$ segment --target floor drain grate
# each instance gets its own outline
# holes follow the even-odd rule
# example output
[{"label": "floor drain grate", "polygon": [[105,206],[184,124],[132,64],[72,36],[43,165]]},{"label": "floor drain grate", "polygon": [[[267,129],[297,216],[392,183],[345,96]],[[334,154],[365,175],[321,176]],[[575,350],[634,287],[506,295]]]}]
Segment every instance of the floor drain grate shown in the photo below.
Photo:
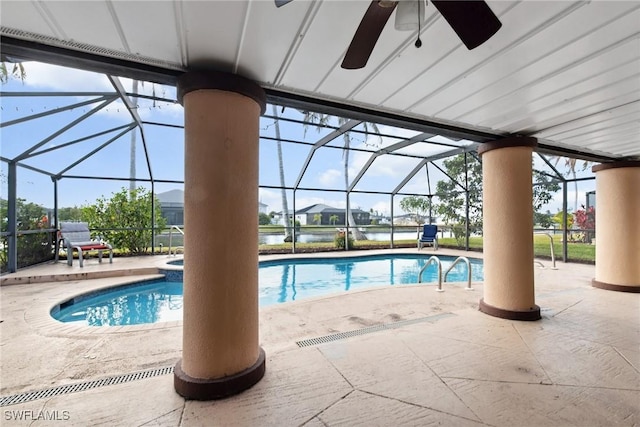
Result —
[{"label": "floor drain grate", "polygon": [[14,395],[0,397],[0,407],[18,404],[40,399],[61,395],[89,390],[100,387],[125,383],[168,374],[173,373],[174,367],[170,367],[158,368],[126,374],[95,380],[88,381],[80,383],[57,386],[52,388],[41,390],[22,393]]},{"label": "floor drain grate", "polygon": [[359,336],[384,330],[388,330],[423,322],[434,322],[447,317],[457,316],[452,313],[442,313],[440,314],[414,319],[403,320],[391,323],[376,325],[355,330],[343,332],[297,341],[296,344],[300,347],[305,347],[317,345],[330,342],[337,341],[355,336]]}]

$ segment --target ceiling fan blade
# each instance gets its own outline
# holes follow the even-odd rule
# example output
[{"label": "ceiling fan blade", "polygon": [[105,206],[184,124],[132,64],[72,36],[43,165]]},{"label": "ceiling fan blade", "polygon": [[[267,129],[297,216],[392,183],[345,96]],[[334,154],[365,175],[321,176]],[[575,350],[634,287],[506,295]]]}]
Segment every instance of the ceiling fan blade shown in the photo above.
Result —
[{"label": "ceiling fan blade", "polygon": [[462,41],[469,50],[473,49],[484,43],[496,33],[502,25],[498,18],[484,1],[466,0],[453,1],[443,0],[432,0],[433,4],[446,20]]},{"label": "ceiling fan blade", "polygon": [[278,8],[287,4],[293,0],[275,0],[275,4]]},{"label": "ceiling fan blade", "polygon": [[389,18],[397,6],[397,2],[384,2],[386,3],[383,7],[379,1],[374,0],[371,3],[357,29],[342,62],[341,67],[345,69],[356,69],[363,68],[366,64],[380,35],[386,24]]}]

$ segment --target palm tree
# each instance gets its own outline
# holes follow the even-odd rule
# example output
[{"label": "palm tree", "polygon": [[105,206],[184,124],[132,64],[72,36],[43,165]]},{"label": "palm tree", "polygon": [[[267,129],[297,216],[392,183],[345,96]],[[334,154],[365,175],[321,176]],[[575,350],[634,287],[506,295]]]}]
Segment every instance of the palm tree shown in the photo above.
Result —
[{"label": "palm tree", "polygon": [[318,225],[321,225],[322,218],[322,214],[318,213],[316,213],[313,218],[314,222]]},{"label": "palm tree", "polygon": [[276,106],[272,104],[272,112],[274,116],[274,119],[277,148],[280,181],[282,202],[282,209],[285,228],[285,242],[291,239],[291,232],[288,206],[286,190],[285,189],[285,178],[281,144],[279,123]]},{"label": "palm tree", "polygon": [[[130,187],[130,192],[132,196],[136,189],[136,184],[135,180],[136,176],[136,144],[137,128],[135,128],[130,131],[131,132],[130,143],[130,179],[129,183]],[[138,81],[133,79],[132,84],[132,93],[137,96],[138,93]],[[136,104],[138,99],[135,99]]]},{"label": "palm tree", "polygon": [[[349,132],[345,132],[343,135],[343,160],[344,172],[345,190],[349,189],[349,160],[351,137]],[[304,115],[304,121],[308,123],[312,123],[320,126],[328,124],[331,118],[331,116],[324,114],[307,111],[301,111]],[[355,240],[367,240],[366,235],[361,231],[357,229],[357,225],[350,207],[349,205],[347,208],[347,222],[349,227],[353,229],[353,235]],[[362,122],[366,137],[370,129],[378,134],[379,130],[375,123]],[[348,119],[344,117],[338,117],[338,126],[341,126],[347,123]],[[307,124],[305,124],[305,132],[306,134]]]},{"label": "palm tree", "polygon": [[[575,194],[574,199],[574,213],[578,211],[578,183],[575,179],[577,178],[576,167],[579,159],[558,156],[554,156],[554,165],[557,166],[560,161],[564,160],[565,167],[568,169],[566,173],[568,176],[569,174],[573,177],[574,181]],[[582,171],[586,170],[590,166],[591,162],[584,160],[582,164]]]},{"label": "palm tree", "polygon": [[22,63],[18,62],[16,63],[12,63],[11,72],[7,67],[7,62],[1,60],[0,65],[0,83],[6,83],[11,76],[24,82],[26,76],[26,72]]},{"label": "palm tree", "polygon": [[330,223],[335,226],[336,223],[339,218],[338,215],[334,215],[336,214],[332,215],[329,218]]}]

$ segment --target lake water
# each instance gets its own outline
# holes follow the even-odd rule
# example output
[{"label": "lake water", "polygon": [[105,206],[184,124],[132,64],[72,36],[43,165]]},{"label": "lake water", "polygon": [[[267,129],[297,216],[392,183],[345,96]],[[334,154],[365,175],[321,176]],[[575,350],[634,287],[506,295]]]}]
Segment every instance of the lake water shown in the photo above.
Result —
[{"label": "lake water", "polygon": [[[332,242],[335,237],[334,233],[313,234],[309,233],[299,233],[297,236],[297,241],[301,243],[328,242]],[[259,244],[280,244],[284,243],[284,234],[260,234],[259,239]],[[389,241],[391,233],[385,232],[366,232],[365,234],[368,240],[377,241]],[[398,232],[394,232],[394,240],[404,240],[417,239],[417,235],[416,231],[406,232],[408,231],[400,231]]]}]

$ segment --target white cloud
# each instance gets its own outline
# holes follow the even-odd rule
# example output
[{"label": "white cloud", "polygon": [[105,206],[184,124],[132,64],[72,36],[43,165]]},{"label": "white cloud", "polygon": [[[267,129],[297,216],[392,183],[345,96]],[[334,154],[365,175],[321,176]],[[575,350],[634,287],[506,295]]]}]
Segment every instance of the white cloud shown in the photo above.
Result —
[{"label": "white cloud", "polygon": [[26,74],[24,84],[30,87],[48,89],[56,91],[112,91],[113,87],[105,75],[101,74],[36,62],[23,62]]},{"label": "white cloud", "polygon": [[342,176],[342,172],[336,169],[328,169],[318,175],[318,181],[323,185],[327,187],[331,187],[338,182],[338,181]]},{"label": "white cloud", "polygon": [[278,212],[282,210],[281,193],[280,191],[269,189],[259,188],[259,201],[267,205],[267,212],[273,211]]},{"label": "white cloud", "polygon": [[385,215],[389,215],[390,213],[390,206],[388,202],[385,202],[381,201],[372,205],[370,208],[374,210],[374,212],[378,212]]},{"label": "white cloud", "polygon": [[[398,184],[415,166],[420,160],[412,157],[408,157],[389,155],[382,155],[375,160],[368,170],[363,178],[374,177],[388,177],[395,178]],[[403,152],[418,156],[428,156],[448,150],[448,148],[426,144],[416,144],[401,150]],[[355,177],[362,169],[370,157],[372,153],[359,152],[354,152],[351,158],[349,172],[351,177]],[[380,132],[406,139],[416,136],[419,132],[403,129],[381,126]],[[380,148],[385,148],[400,141],[394,138],[383,137],[381,143],[378,137],[374,136],[370,136],[367,143],[362,143],[357,146],[359,148],[366,148],[371,146],[376,139]],[[429,139],[435,142],[451,142],[446,137],[436,136]]]}]

